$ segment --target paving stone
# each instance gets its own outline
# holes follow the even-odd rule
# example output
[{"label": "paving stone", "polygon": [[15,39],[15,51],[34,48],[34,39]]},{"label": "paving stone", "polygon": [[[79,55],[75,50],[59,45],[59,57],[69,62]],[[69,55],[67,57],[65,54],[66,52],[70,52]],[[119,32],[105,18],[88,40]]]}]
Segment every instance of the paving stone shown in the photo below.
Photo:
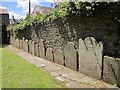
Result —
[{"label": "paving stone", "polygon": [[55,72],[51,72],[51,74],[54,78],[55,77],[59,76],[59,74]]},{"label": "paving stone", "polygon": [[69,42],[65,45],[64,49],[65,61],[65,66],[74,70],[77,70],[77,53],[75,49],[74,44],[73,42]]},{"label": "paving stone", "polygon": [[42,39],[41,38],[39,45],[40,52],[38,53],[40,53],[40,57],[43,58],[45,58],[45,49],[44,44]]},{"label": "paving stone", "polygon": [[[94,88],[96,87],[84,84],[79,83],[77,82],[71,81],[67,83],[66,86],[71,88],[88,88],[88,90],[90,90],[90,88]],[[87,89],[85,89],[85,90],[86,90]]]},{"label": "paving stone", "polygon": [[120,59],[116,58],[108,57],[109,56],[104,56],[104,65],[103,69],[104,67],[103,76],[103,80],[108,83],[119,86],[120,88]]},{"label": "paving stone", "polygon": [[64,65],[64,56],[62,51],[58,49],[59,50],[54,50],[54,62],[61,65]]},{"label": "paving stone", "polygon": [[79,70],[80,72],[95,78],[100,79],[101,79],[102,67],[102,58],[103,50],[103,46],[102,42],[97,43],[97,41],[92,37],[88,37],[86,38],[84,39],[86,40],[79,39]]},{"label": "paving stone", "polygon": [[53,61],[53,52],[52,48],[47,48],[46,55],[46,59],[50,61]]},{"label": "paving stone", "polygon": [[61,76],[56,76],[55,78],[59,81],[66,83],[71,81]]}]

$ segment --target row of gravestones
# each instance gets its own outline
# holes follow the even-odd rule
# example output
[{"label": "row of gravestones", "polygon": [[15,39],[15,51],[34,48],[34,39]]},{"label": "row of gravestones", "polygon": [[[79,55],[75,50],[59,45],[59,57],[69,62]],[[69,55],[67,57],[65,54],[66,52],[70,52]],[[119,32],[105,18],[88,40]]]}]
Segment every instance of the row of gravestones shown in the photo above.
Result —
[{"label": "row of gravestones", "polygon": [[92,37],[88,37],[84,39],[86,40],[80,39],[79,40],[79,50],[76,50],[73,42],[68,42],[65,46],[63,51],[62,51],[58,49],[54,50],[51,48],[47,48],[46,52],[44,47],[43,40],[40,40],[39,44],[32,42],[34,41],[29,40],[25,40],[25,38],[21,39],[13,39],[12,37],[11,44],[14,46],[27,52],[39,57],[44,58],[47,60],[49,60],[58,64],[60,64],[72,69],[78,71],[87,75],[98,79],[102,79],[106,82],[113,84],[117,84],[115,85],[120,86],[120,59],[116,58],[113,58],[106,56],[103,57],[103,44],[102,42],[98,42]]}]

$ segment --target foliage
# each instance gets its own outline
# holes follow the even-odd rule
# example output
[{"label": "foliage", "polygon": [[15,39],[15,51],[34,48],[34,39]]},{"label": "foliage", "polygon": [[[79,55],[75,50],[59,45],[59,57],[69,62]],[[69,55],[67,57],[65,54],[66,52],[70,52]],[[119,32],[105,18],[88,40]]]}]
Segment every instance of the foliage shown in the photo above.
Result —
[{"label": "foliage", "polygon": [[[22,30],[24,30],[28,27],[35,26],[41,22],[44,21],[54,20],[55,19],[69,15],[79,15],[83,14],[88,16],[92,14],[96,9],[98,7],[102,4],[98,2],[82,2],[78,0],[79,1],[73,2],[62,2],[58,4],[60,5],[55,5],[57,6],[53,9],[52,13],[51,13],[48,15],[42,14],[38,14],[34,16],[27,15],[24,21],[19,24],[12,26],[12,27],[11,29],[15,31]],[[105,6],[109,4],[110,3],[105,2],[107,3],[102,3],[103,6]],[[117,3],[120,4],[120,2]]]}]

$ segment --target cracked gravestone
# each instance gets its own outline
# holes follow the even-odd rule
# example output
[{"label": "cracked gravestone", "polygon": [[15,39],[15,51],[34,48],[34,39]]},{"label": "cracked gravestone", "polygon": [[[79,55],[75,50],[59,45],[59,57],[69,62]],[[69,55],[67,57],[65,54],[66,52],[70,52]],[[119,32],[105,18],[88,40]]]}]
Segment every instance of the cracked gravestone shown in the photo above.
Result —
[{"label": "cracked gravestone", "polygon": [[54,50],[54,62],[58,64],[64,65],[64,56],[62,51],[58,49],[56,50]]},{"label": "cracked gravestone", "polygon": [[98,43],[93,37],[89,37],[85,38],[85,40],[79,39],[79,70],[80,72],[95,78],[100,79],[101,79],[102,67],[102,61],[103,47],[103,43],[101,42]]},{"label": "cracked gravestone", "polygon": [[103,67],[104,65],[103,69],[104,67],[103,74],[103,81],[104,81],[111,84],[116,85],[119,87],[120,87],[120,59],[116,58],[108,57],[109,56],[104,56],[104,63]]},{"label": "cracked gravestone", "polygon": [[39,50],[40,56],[41,58],[45,58],[45,49],[44,44],[42,39],[41,39],[39,44],[39,48],[40,52]]},{"label": "cracked gravestone", "polygon": [[46,55],[46,59],[50,61],[53,61],[53,52],[52,48],[47,48]]},{"label": "cracked gravestone", "polygon": [[65,62],[65,66],[74,70],[77,70],[77,53],[75,49],[74,44],[73,42],[69,42],[65,45],[64,50]]}]

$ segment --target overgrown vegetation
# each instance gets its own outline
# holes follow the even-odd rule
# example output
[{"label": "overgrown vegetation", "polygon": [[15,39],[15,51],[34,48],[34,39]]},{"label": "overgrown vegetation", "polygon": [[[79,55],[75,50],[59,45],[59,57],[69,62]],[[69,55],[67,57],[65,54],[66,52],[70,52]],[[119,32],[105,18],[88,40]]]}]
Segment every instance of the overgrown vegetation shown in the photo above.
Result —
[{"label": "overgrown vegetation", "polygon": [[[60,5],[57,5],[49,15],[43,14],[39,14],[32,16],[27,15],[24,21],[19,24],[15,25],[11,27],[8,28],[11,30],[17,31],[20,30],[24,30],[29,27],[35,26],[41,22],[52,20],[62,17],[69,15],[79,15],[84,14],[88,16],[92,14],[96,9],[98,7],[102,4],[102,6],[106,6],[112,3],[109,3],[105,2],[107,3],[93,2],[82,2],[78,0],[79,1],[73,2],[62,2],[58,4]],[[120,18],[117,17],[118,22]],[[117,4],[120,4],[120,2],[117,2]]]}]

